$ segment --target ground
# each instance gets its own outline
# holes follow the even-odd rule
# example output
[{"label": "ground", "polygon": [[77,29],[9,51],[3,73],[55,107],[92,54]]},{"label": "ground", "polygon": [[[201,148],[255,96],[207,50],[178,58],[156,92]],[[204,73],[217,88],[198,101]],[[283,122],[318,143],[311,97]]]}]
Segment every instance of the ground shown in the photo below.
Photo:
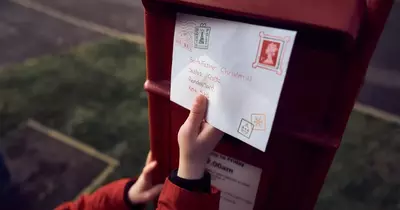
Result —
[{"label": "ground", "polygon": [[[13,184],[8,188],[15,193],[7,196],[0,196],[0,201],[4,209],[29,209],[34,210],[51,209],[60,203],[74,199],[81,191],[91,184],[94,179],[106,169],[108,163],[75,148],[71,147],[49,135],[38,130],[33,126],[28,126],[32,123],[22,124],[18,129],[11,131],[4,139],[1,150],[5,157],[5,161],[12,176]],[[5,197],[10,199],[3,199]]]},{"label": "ground", "polygon": [[23,61],[28,58],[40,56],[46,54],[56,53],[88,41],[93,41],[103,36],[97,33],[79,28],[59,20],[52,18],[50,18],[46,15],[38,12],[18,5],[8,1],[0,1],[0,66]]},{"label": "ground", "polygon": [[[145,76],[145,62],[143,46],[129,43],[121,40],[108,39],[95,44],[89,44],[76,48],[70,52],[54,56],[47,56],[37,59],[32,59],[21,64],[2,69],[0,73],[0,114],[1,118],[0,131],[4,135],[15,129],[29,118],[33,118],[45,125],[80,140],[84,143],[92,146],[100,152],[112,156],[120,161],[120,166],[111,175],[108,180],[113,180],[123,177],[132,177],[139,174],[148,151],[147,99],[143,87]],[[61,147],[53,150],[65,150]],[[86,172],[90,173],[91,168],[89,167]],[[5,137],[4,141],[11,140]]]},{"label": "ground", "polygon": [[400,54],[400,39],[398,38],[400,35],[400,24],[397,23],[400,18],[400,1],[397,0],[393,5],[392,10],[389,16],[383,32],[380,38],[379,42],[375,51],[368,70],[363,87],[360,92],[358,99],[359,102],[377,108],[386,112],[400,116],[400,91],[400,63],[397,56]]},{"label": "ground", "polygon": [[370,116],[353,111],[349,121],[340,147],[336,154],[334,161],[330,169],[319,199],[316,209],[327,210],[334,210],[338,209],[345,210],[391,210],[400,209],[400,168],[397,166],[400,161],[400,126],[397,124],[386,122]]},{"label": "ground", "polygon": [[[143,86],[145,78],[145,65],[144,50],[142,46],[129,43],[124,41],[111,39],[92,45],[88,44],[77,48],[69,53],[29,60],[22,64],[3,69],[0,73],[0,94],[2,99],[0,103],[1,123],[1,132],[6,133],[28,118],[33,118],[47,126],[79,139],[101,151],[117,158],[127,158],[127,151],[131,149],[137,153],[140,158],[130,160],[132,164],[138,163],[143,164],[145,154],[148,150],[147,138],[148,134],[147,115],[147,99]],[[136,174],[138,170],[134,170],[124,175]]]}]

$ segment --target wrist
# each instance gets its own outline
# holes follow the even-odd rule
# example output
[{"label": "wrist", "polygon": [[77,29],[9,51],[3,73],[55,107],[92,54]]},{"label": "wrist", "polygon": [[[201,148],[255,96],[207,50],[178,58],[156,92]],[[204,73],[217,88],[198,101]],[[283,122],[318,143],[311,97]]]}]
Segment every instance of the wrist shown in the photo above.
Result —
[{"label": "wrist", "polygon": [[134,184],[136,183],[132,184],[130,188],[128,190],[128,198],[131,204],[134,205],[138,204],[137,197],[137,188],[136,190],[137,186]]},{"label": "wrist", "polygon": [[205,163],[193,161],[181,160],[179,162],[178,174],[177,172],[178,177],[185,179],[192,180],[197,180],[203,178],[205,171]]},{"label": "wrist", "polygon": [[132,209],[142,209],[143,204],[140,203],[136,201],[136,196],[134,190],[135,182],[133,179],[126,184],[124,191],[124,201],[127,206]]}]

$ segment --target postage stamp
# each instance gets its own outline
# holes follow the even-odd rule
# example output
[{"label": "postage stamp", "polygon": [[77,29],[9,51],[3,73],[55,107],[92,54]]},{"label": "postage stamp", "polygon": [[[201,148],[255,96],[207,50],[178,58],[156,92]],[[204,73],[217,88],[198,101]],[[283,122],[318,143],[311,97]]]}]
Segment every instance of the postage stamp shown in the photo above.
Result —
[{"label": "postage stamp", "polygon": [[251,114],[251,121],[254,126],[254,130],[265,131],[266,129],[266,115],[264,114],[258,114],[254,113],[256,114]]},{"label": "postage stamp", "polygon": [[290,37],[285,37],[273,36],[263,33],[265,32],[259,32],[259,41],[256,58],[252,65],[253,68],[261,68],[273,71],[280,75],[282,74],[283,68],[282,61],[284,57],[285,51],[285,44],[290,41]]},{"label": "postage stamp", "polygon": [[194,31],[196,24],[194,21],[179,21],[181,22],[177,22],[176,29],[175,39],[175,43],[179,46],[191,52],[193,47],[194,37]]},{"label": "postage stamp", "polygon": [[239,125],[237,132],[242,135],[246,137],[246,138],[250,138],[253,130],[254,129],[254,125],[250,122],[242,118]]},{"label": "postage stamp", "polygon": [[196,26],[195,28],[194,35],[195,39],[194,40],[194,47],[200,49],[207,49],[209,48],[209,44],[211,28],[206,25],[206,23],[201,23],[200,26]]}]

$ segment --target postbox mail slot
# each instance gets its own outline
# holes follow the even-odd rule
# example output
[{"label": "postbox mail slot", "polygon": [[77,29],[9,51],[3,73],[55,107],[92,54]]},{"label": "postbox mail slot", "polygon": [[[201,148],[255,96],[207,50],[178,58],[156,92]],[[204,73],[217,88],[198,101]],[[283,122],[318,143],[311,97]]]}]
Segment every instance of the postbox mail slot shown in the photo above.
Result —
[{"label": "postbox mail slot", "polygon": [[[284,0],[287,4],[287,9],[279,12],[273,12],[285,4],[275,1],[259,3],[255,1],[246,2],[224,0],[220,1],[170,1],[166,0],[154,1],[143,1],[146,8],[146,31],[152,41],[147,43],[148,55],[148,60],[147,64],[149,69],[158,69],[157,71],[148,71],[148,82],[156,84],[160,83],[167,84],[170,78],[176,12],[185,12],[198,15],[215,17],[233,20],[279,28],[294,30],[298,32],[296,38],[293,49],[273,126],[273,131],[285,133],[296,133],[304,136],[331,135],[331,128],[332,116],[328,111],[335,100],[340,100],[335,91],[343,76],[348,72],[347,63],[355,43],[354,38],[358,29],[359,11],[364,5],[357,0],[333,2],[329,1],[302,1],[302,6],[297,5],[296,1],[291,2]],[[319,8],[318,13],[322,10],[326,10],[330,14],[337,11],[339,15],[335,15],[335,21],[325,16],[309,15],[314,8]],[[290,18],[293,12],[294,8],[298,9],[295,22]],[[339,140],[336,136],[319,141],[332,141]],[[168,86],[164,85],[164,97],[169,93]],[[322,144],[332,145],[338,142],[318,142]],[[311,5],[312,2],[320,6]],[[316,23],[310,24],[315,19]],[[250,7],[256,9],[250,11]],[[328,6],[332,4],[332,8]]]},{"label": "postbox mail slot", "polygon": [[[331,135],[330,129],[331,129],[332,116],[329,111],[331,105],[335,101],[341,99],[335,93],[338,84],[340,84],[341,76],[350,70],[347,67],[349,51],[346,47],[351,46],[338,41],[341,36],[323,36],[323,38],[318,40],[312,39],[307,39],[308,36],[300,34],[295,43],[286,78],[283,88],[278,107],[273,127],[273,132],[288,133],[296,133],[304,136]],[[160,74],[156,77],[165,77],[155,80],[151,80],[150,76],[145,88],[151,93],[169,99],[170,73],[170,61],[168,64],[159,68]],[[320,141],[335,141],[340,139],[333,136],[330,138],[314,138]],[[335,144],[339,142],[318,142],[321,144]],[[323,39],[332,41],[324,44]],[[164,59],[160,53],[157,57]],[[314,41],[320,43],[315,45]],[[159,65],[155,63],[151,65]],[[157,51],[152,52],[157,54]],[[172,118],[173,121],[177,119]]]}]

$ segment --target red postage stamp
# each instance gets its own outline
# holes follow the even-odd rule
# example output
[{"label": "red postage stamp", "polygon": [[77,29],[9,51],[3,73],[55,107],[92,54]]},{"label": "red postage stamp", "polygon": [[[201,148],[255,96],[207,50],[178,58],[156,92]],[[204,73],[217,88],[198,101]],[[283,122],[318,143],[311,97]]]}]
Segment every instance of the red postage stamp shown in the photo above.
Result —
[{"label": "red postage stamp", "polygon": [[273,36],[263,33],[265,32],[259,32],[259,43],[256,58],[252,65],[253,68],[262,68],[268,70],[275,71],[279,75],[281,75],[283,71],[283,67],[282,63],[285,53],[285,44],[290,41],[290,37],[285,37]]}]

